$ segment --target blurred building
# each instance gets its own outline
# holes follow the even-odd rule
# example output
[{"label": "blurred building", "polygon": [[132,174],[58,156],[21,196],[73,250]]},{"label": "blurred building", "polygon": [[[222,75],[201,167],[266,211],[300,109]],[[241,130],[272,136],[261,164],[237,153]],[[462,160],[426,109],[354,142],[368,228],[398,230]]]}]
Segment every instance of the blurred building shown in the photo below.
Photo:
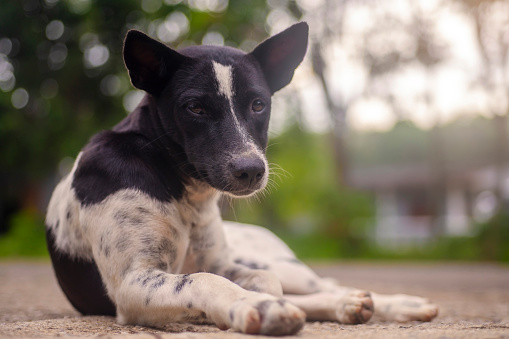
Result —
[{"label": "blurred building", "polygon": [[[475,234],[476,230],[475,224],[489,219],[496,211],[498,207],[503,206],[509,201],[509,168],[506,164],[501,168],[497,158],[492,120],[481,118],[467,121],[459,121],[441,128],[441,141],[438,151],[433,139],[436,135],[431,131],[421,130],[410,124],[404,123],[398,124],[391,132],[362,134],[352,137],[352,162],[349,180],[353,186],[373,192],[376,200],[376,214],[372,235],[381,246],[413,245],[426,242],[438,235],[455,236],[467,236]],[[438,161],[436,156],[437,150],[440,155]]]}]

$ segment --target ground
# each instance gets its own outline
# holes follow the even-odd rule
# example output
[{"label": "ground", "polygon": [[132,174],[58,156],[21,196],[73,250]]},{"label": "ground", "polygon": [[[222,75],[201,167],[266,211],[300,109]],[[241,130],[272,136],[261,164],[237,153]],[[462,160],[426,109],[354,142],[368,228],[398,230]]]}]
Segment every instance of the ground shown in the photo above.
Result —
[{"label": "ground", "polygon": [[[346,263],[312,265],[320,275],[334,277],[346,285],[387,293],[403,293],[421,295],[431,299],[440,306],[440,315],[430,323],[413,322],[406,324],[389,323],[374,319],[363,325],[344,325],[328,322],[320,323],[316,322],[308,323],[298,335],[290,338],[396,338],[509,338],[509,267],[489,264],[415,264]],[[18,262],[0,262],[0,337],[20,337],[29,338],[54,336],[65,337],[101,337],[142,339],[146,338],[169,339],[192,338],[201,339],[216,338],[239,339],[256,338],[229,331],[221,331],[212,326],[199,326],[188,324],[171,324],[162,330],[137,326],[119,326],[112,317],[81,317],[71,306],[60,291],[48,262]]]}]

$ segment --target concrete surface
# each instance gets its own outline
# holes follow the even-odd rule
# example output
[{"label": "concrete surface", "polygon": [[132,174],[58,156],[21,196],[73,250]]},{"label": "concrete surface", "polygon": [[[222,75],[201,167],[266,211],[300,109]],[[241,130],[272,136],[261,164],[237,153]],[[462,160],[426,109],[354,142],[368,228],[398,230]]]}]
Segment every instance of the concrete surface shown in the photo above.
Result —
[{"label": "concrete surface", "polygon": [[[487,264],[402,264],[344,263],[345,264],[312,265],[320,275],[330,276],[340,280],[343,284],[385,293],[406,293],[428,297],[440,306],[440,314],[433,322],[400,324],[383,322],[375,318],[362,325],[342,325],[328,322],[320,323],[308,323],[298,335],[290,338],[432,338],[509,338],[509,267]],[[189,324],[169,324],[164,330],[137,326],[119,326],[112,317],[85,317],[78,314],[67,301],[59,289],[49,263],[20,261],[16,262],[0,262],[0,337],[32,338],[39,337],[96,337],[141,339],[146,338],[171,339],[189,338],[204,339],[210,338],[245,339],[254,337],[229,331],[221,331],[212,326],[200,326]]]}]

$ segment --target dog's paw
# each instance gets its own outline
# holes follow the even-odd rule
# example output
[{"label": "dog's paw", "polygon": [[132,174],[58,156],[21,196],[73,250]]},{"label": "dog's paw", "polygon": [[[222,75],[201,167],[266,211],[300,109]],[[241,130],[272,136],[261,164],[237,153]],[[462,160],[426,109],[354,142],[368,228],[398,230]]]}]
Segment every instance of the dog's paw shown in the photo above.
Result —
[{"label": "dog's paw", "polygon": [[401,322],[418,321],[430,321],[438,315],[438,306],[430,302],[428,299],[420,297],[401,294],[395,294],[397,295],[384,296],[381,302],[381,307],[378,307],[378,302],[375,298],[375,302],[377,306],[375,313],[385,320]]},{"label": "dog's paw", "polygon": [[374,305],[370,293],[362,291],[352,291],[341,297],[337,303],[336,310],[336,319],[339,323],[346,324],[359,324],[367,322],[372,316],[374,312]]},{"label": "dog's paw", "polygon": [[291,335],[297,333],[304,325],[306,316],[304,312],[295,306],[283,299],[273,298],[267,295],[259,294],[255,296],[241,299],[234,303],[230,310],[229,314],[232,328],[243,333],[254,334],[260,334],[277,336],[284,335]]}]

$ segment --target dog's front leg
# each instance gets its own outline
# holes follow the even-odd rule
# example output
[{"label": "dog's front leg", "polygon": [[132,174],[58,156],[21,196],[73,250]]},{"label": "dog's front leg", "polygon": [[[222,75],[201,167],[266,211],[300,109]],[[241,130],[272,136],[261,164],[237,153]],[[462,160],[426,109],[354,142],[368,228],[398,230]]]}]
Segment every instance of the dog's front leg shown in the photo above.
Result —
[{"label": "dog's front leg", "polygon": [[257,333],[271,335],[295,334],[303,325],[305,317],[304,313],[296,307],[282,300],[269,295],[247,291],[224,278],[210,273],[200,273],[181,275],[174,275],[159,271],[158,270],[134,270],[128,274],[115,295],[119,323],[127,324],[141,324],[160,327],[172,322],[201,320],[206,319],[212,321],[221,329],[231,328],[244,333]]},{"label": "dog's front leg", "polygon": [[[209,273],[172,274],[158,268],[159,255],[152,258],[142,251],[137,253],[116,253],[110,250],[108,264],[101,260],[99,267],[111,297],[116,305],[118,321],[123,324],[138,324],[159,327],[175,322],[190,321],[190,322],[207,320],[212,322],[222,329],[232,328],[243,333],[257,333],[269,335],[283,335],[296,333],[304,325],[305,315],[301,310],[282,299],[266,294],[248,291],[220,276]],[[119,267],[128,267],[118,272]],[[117,271],[117,274],[107,273]]]},{"label": "dog's front leg", "polygon": [[[160,327],[173,322],[205,319],[213,322],[222,329],[231,328],[246,333],[259,333],[271,335],[294,334],[304,325],[305,315],[301,310],[279,298],[270,295],[248,291],[220,276],[209,273],[196,273],[180,274],[189,254],[191,226],[180,222],[171,205],[163,205],[152,201],[139,192],[122,192],[109,198],[100,205],[83,208],[80,217],[88,240],[92,247],[93,256],[109,295],[116,306],[118,321],[122,323],[137,324]],[[201,244],[206,247],[213,241]]]}]

